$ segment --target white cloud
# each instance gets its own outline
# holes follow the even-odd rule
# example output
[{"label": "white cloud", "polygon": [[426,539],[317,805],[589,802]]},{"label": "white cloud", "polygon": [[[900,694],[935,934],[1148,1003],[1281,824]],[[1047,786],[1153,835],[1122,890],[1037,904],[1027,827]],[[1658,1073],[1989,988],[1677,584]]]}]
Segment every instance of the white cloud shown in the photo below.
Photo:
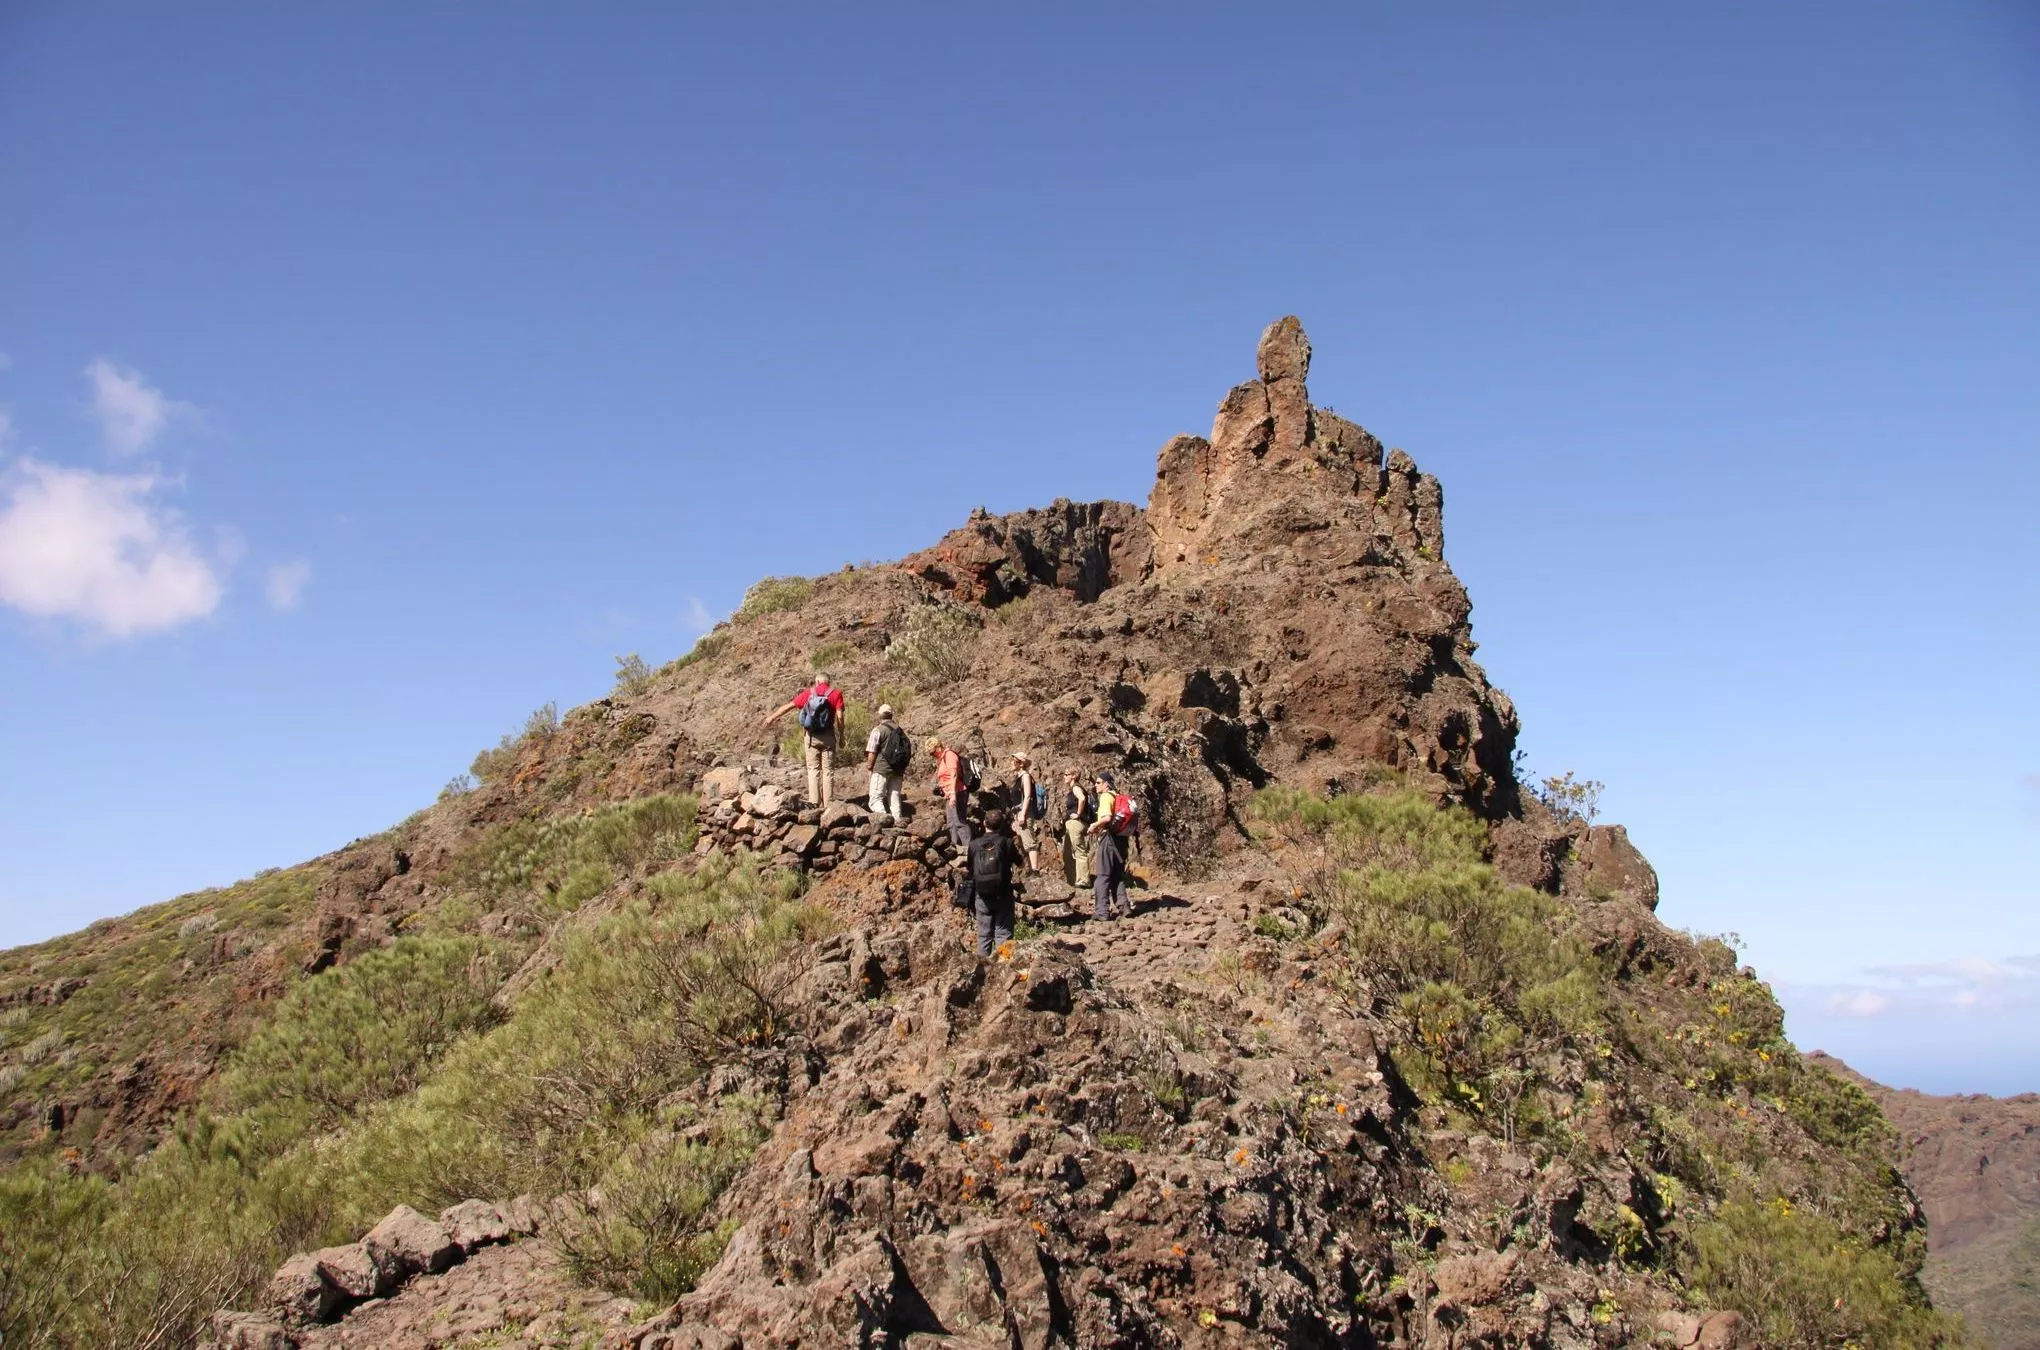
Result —
[{"label": "white cloud", "polygon": [[300,559],[273,566],[268,570],[264,583],[265,596],[272,607],[280,611],[295,609],[311,576],[310,562]]},{"label": "white cloud", "polygon": [[717,620],[698,596],[689,596],[682,620],[684,630],[691,636],[699,637],[708,633],[716,626]]},{"label": "white cloud", "polygon": [[0,407],[0,449],[4,449],[14,438],[14,427],[11,415],[6,409]]},{"label": "white cloud", "polygon": [[196,550],[176,514],[153,500],[162,481],[154,474],[121,475],[60,467],[24,457],[0,483],[0,602],[35,616],[69,619],[118,637],[165,629],[211,614],[221,600],[223,584],[215,564]]},{"label": "white cloud", "polygon": [[1825,1008],[1830,1015],[1846,1017],[1873,1017],[1890,1010],[1894,1005],[1890,997],[1868,990],[1857,990],[1853,992],[1832,994],[1826,1001]]},{"label": "white cloud", "polygon": [[2040,1008],[2040,955],[2019,955],[1997,959],[1969,956],[1938,962],[1873,967],[1863,971],[1864,983],[1803,987],[1789,991],[1815,1001],[1828,1015],[1840,1017],[1865,1018],[1892,1014],[1911,1015],[1936,1011]]},{"label": "white cloud", "polygon": [[87,367],[85,373],[93,386],[93,415],[99,423],[106,448],[115,454],[129,456],[141,453],[160,435],[173,417],[193,411],[190,406],[167,398],[161,391],[147,384],[137,370],[122,370],[101,357]]}]

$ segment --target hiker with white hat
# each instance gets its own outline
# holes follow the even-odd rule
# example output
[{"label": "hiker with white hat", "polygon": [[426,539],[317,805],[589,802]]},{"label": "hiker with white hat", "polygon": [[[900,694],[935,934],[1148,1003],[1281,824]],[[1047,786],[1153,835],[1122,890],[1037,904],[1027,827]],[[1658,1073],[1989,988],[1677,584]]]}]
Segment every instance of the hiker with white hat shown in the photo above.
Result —
[{"label": "hiker with white hat", "polygon": [[867,738],[867,769],[869,776],[868,808],[875,815],[888,815],[896,823],[903,820],[902,781],[912,755],[912,746],[907,734],[896,724],[894,708],[882,703],[877,711],[877,719]]}]

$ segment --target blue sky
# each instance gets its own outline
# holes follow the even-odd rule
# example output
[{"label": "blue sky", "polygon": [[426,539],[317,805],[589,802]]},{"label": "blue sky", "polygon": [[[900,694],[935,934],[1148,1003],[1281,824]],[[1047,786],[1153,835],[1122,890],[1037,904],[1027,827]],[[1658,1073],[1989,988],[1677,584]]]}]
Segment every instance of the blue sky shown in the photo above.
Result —
[{"label": "blue sky", "polygon": [[1522,709],[1531,765],[1592,775],[1662,873],[1668,922],[1739,935],[1788,1003],[1795,1036],[1891,1081],[1938,1090],[2040,1090],[2040,248],[2040,17],[2017,3],[1279,7],[780,7],[768,24],[731,7],[21,4],[0,15],[0,943],[16,943],[334,847],[406,816],[535,705],[604,693],[616,653],[671,657],[757,578],[903,554],[965,518],[1066,496],[1144,499],[1165,438],[1205,428],[1269,319],[1298,312],[1318,347],[1313,392],[1443,478],[1450,558],[1471,589],[1484,662]]}]

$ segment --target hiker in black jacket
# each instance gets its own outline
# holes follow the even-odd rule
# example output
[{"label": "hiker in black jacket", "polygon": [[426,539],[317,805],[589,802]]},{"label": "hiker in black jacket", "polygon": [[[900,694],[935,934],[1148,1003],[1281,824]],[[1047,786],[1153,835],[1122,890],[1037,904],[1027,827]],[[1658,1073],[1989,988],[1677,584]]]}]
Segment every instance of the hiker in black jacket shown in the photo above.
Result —
[{"label": "hiker in black jacket", "polygon": [[1015,884],[1012,873],[1019,860],[1018,850],[1007,833],[1007,813],[995,808],[987,813],[984,833],[971,841],[968,848],[969,874],[975,890],[974,910],[978,939],[979,956],[989,957],[999,945],[1012,940],[1015,910]]}]

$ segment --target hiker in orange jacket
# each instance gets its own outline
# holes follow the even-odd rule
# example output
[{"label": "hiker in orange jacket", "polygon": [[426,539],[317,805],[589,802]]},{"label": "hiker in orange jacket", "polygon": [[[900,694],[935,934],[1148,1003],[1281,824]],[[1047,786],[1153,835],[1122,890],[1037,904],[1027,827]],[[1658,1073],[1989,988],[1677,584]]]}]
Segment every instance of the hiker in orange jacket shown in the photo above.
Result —
[{"label": "hiker in orange jacket", "polygon": [[936,769],[935,790],[944,802],[949,832],[953,844],[960,850],[967,850],[973,834],[967,816],[969,784],[969,772],[960,755],[939,737],[931,737],[929,747]]}]

